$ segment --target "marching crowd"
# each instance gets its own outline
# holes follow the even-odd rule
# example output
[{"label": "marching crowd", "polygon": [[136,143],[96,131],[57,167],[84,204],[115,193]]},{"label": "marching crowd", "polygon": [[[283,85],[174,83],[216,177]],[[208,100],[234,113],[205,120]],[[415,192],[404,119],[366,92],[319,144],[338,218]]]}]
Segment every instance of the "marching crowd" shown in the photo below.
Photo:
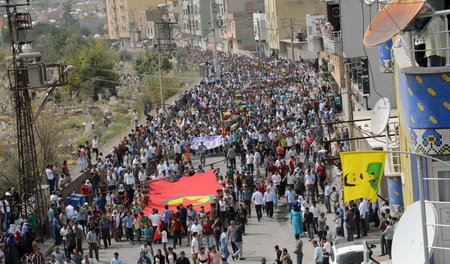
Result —
[{"label": "marching crowd", "polygon": [[[386,253],[390,253],[392,225],[395,219],[390,216],[387,208],[382,208],[384,219],[377,219],[377,204],[363,200],[341,206],[339,186],[334,186],[333,175],[327,175],[327,159],[338,156],[339,152],[348,150],[348,130],[334,125],[336,111],[341,110],[341,98],[334,93],[326,81],[310,61],[295,62],[271,58],[249,58],[243,56],[220,54],[221,76],[204,80],[167,109],[154,116],[147,115],[145,123],[139,124],[107,155],[99,152],[99,142],[97,138],[79,147],[80,170],[90,172],[90,177],[81,186],[79,200],[63,199],[58,191],[71,181],[66,161],[61,165],[50,164],[45,171],[51,191],[48,219],[56,246],[48,263],[73,264],[99,263],[99,247],[108,248],[113,243],[125,240],[141,246],[136,263],[209,263],[214,264],[225,263],[229,260],[245,260],[243,238],[248,221],[252,216],[259,220],[273,217],[281,202],[286,201],[296,245],[291,257],[288,249],[276,246],[276,263],[302,263],[303,253],[302,237],[305,232],[314,246],[316,263],[327,263],[327,256],[335,239],[344,239],[351,240],[366,235],[371,220],[383,230]],[[154,208],[149,216],[143,212],[152,196],[148,189],[148,180],[172,180],[206,171],[204,158],[208,155],[223,155],[227,170],[216,169],[217,180],[224,188],[218,189],[211,206],[197,211],[190,205],[167,206],[160,212]],[[16,191],[12,188],[0,201],[4,242],[1,248],[0,263],[46,263],[36,241],[37,220],[33,213],[26,218],[20,216]],[[223,135],[223,146],[209,150],[202,143],[196,152],[189,147],[193,137]],[[190,54],[191,62],[208,59],[212,61],[211,52],[197,51]],[[193,166],[192,158],[195,154],[201,157],[200,165]],[[184,244],[189,246],[189,252],[174,252]],[[122,263],[117,252],[110,263]],[[326,211],[322,212],[318,203],[324,203]],[[335,222],[335,230],[330,230],[329,222]]]}]

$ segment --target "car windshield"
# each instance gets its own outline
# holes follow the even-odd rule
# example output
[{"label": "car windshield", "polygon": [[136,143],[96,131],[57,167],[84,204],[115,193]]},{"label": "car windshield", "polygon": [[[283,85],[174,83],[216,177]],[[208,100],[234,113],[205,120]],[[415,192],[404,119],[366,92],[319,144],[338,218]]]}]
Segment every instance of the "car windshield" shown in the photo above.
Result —
[{"label": "car windshield", "polygon": [[336,256],[336,263],[339,264],[359,264],[364,262],[364,255],[362,251],[358,251],[360,252],[348,252],[344,254]]}]

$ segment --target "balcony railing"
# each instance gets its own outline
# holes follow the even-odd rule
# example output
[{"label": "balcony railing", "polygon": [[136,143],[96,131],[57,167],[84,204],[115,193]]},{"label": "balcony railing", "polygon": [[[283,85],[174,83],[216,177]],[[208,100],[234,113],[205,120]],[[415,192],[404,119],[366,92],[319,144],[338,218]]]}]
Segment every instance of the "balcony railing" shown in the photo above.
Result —
[{"label": "balcony railing", "polygon": [[[416,18],[431,18],[427,25],[423,30],[417,30],[405,31],[406,34],[402,36],[400,44],[409,56],[410,58],[410,66],[415,67],[423,67],[450,66],[450,33],[448,23],[448,17],[450,14],[450,9],[428,13],[424,13],[417,16]],[[418,44],[425,44],[425,48],[419,46]],[[430,56],[434,57],[435,60],[430,61]],[[428,63],[423,60],[428,57]]]},{"label": "balcony railing", "polygon": [[341,31],[333,31],[325,33],[324,32],[323,37],[324,49],[330,53],[336,55],[343,55],[343,42],[342,38]]}]

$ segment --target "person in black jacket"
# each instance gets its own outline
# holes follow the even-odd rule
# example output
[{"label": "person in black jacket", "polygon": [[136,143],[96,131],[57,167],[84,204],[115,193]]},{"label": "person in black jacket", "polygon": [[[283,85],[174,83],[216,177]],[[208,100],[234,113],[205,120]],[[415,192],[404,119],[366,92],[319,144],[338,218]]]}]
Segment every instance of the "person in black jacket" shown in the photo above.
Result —
[{"label": "person in black jacket", "polygon": [[177,259],[177,255],[174,251],[173,253],[173,248],[169,247],[168,248],[165,258],[166,256],[166,261],[168,264],[171,263],[176,263]]},{"label": "person in black jacket", "polygon": [[154,254],[154,263],[157,263],[157,261],[156,260],[160,261],[158,263],[161,264],[165,264],[166,257],[162,255],[162,251],[159,249],[158,248],[155,256]]},{"label": "person in black jacket", "polygon": [[180,257],[177,259],[175,263],[178,264],[190,264],[190,260],[185,256],[185,252],[183,251],[180,252]]}]

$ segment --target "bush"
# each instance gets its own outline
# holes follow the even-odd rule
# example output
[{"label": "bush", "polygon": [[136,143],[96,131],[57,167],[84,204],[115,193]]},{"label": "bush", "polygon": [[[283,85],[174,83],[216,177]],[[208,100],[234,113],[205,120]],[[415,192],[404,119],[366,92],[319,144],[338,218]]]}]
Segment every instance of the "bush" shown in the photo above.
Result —
[{"label": "bush", "polygon": [[125,115],[129,113],[129,110],[123,107],[116,107],[118,108],[114,109],[114,111],[119,113]]},{"label": "bush", "polygon": [[79,128],[82,126],[82,122],[80,118],[69,118],[62,121],[61,128],[63,130],[65,130]]},{"label": "bush", "polygon": [[98,120],[103,118],[104,114],[103,111],[102,111],[98,108],[91,108],[93,109],[89,109],[89,113],[93,118],[94,120]]}]

